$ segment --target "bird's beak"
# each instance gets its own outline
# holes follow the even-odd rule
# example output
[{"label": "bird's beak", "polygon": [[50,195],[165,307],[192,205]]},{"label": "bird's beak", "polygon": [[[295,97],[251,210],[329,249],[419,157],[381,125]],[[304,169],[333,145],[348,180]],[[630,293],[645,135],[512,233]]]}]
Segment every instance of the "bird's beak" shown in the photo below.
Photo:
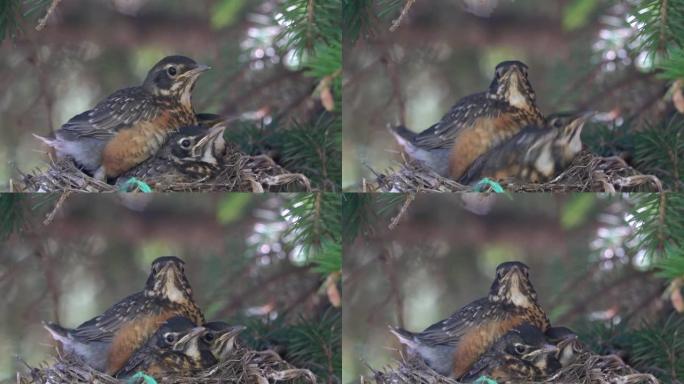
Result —
[{"label": "bird's beak", "polygon": [[546,344],[541,348],[542,353],[554,353],[558,351],[558,347],[552,344]]},{"label": "bird's beak", "polygon": [[202,327],[203,326],[199,326],[194,328],[187,334],[177,341],[173,348],[176,350],[184,350],[186,345],[191,341],[203,335],[207,332],[206,328]]},{"label": "bird's beak", "polygon": [[211,69],[211,67],[207,65],[203,64],[198,64],[197,66],[190,71],[189,72],[197,73],[201,73],[207,71]]},{"label": "bird's beak", "polygon": [[241,325],[237,325],[232,327],[219,337],[218,340],[230,339],[236,336],[246,329],[246,327]]},{"label": "bird's beak", "polygon": [[226,126],[222,123],[220,123],[210,128],[206,135],[199,140],[192,149],[192,157],[199,157],[202,151],[206,152],[205,148],[209,147],[209,153],[213,149],[208,145],[214,141],[223,137]]}]

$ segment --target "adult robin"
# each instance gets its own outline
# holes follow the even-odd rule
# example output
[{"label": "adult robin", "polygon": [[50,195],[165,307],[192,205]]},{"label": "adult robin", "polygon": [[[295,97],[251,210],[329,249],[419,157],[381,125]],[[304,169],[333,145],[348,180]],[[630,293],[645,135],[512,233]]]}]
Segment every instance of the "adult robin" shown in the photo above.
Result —
[{"label": "adult robin", "polygon": [[162,148],[151,158],[141,164],[121,175],[117,181],[118,186],[133,176],[151,185],[169,185],[177,183],[190,183],[209,179],[216,176],[221,170],[227,147],[224,137],[225,126],[222,122],[210,127],[203,125],[184,126],[172,134]]},{"label": "adult robin", "polygon": [[54,323],[46,323],[45,327],[59,344],[65,353],[75,355],[97,370],[111,374],[119,370],[136,350],[169,318],[180,315],[191,319],[196,325],[204,324],[204,318],[200,309],[193,300],[191,287],[184,273],[184,262],[176,256],[159,257],[153,261],[151,271],[143,290],[123,299],[98,316],[85,322],[74,329],[68,329]]},{"label": "adult robin", "polygon": [[499,382],[529,382],[541,380],[551,375],[561,368],[560,364],[556,359],[557,347],[547,342],[544,334],[536,327],[529,324],[522,324],[505,334],[490,347],[461,379],[461,381],[468,382],[474,381],[481,376],[487,376]]},{"label": "adult robin", "polygon": [[233,353],[237,344],[237,339],[239,334],[247,328],[240,325],[232,326],[227,323],[219,321],[209,322],[204,325],[207,331],[202,338],[203,342],[208,345],[214,357],[220,362],[226,361]]},{"label": "adult robin", "polygon": [[191,93],[200,74],[210,68],[187,57],[178,55],[165,57],[151,69],[142,85],[118,90],[99,103],[94,108],[73,117],[54,133],[54,138],[37,137],[55,150],[58,157],[70,157],[87,172],[93,173],[95,178],[102,180],[116,177],[144,161],[155,153],[163,144],[171,133],[183,126],[196,125],[197,121],[191,101]]},{"label": "adult robin", "polygon": [[529,125],[511,138],[488,151],[475,160],[459,181],[465,184],[476,182],[485,177],[500,180],[512,180],[528,183],[538,183],[550,181],[569,166],[582,149],[581,130],[592,113],[563,113],[549,116],[544,126]]},{"label": "adult robin", "polygon": [[519,132],[524,127],[531,124],[543,125],[544,118],[536,105],[536,96],[528,79],[528,67],[520,61],[505,61],[496,66],[495,75],[487,91],[464,97],[437,123],[425,130],[416,134],[401,126],[392,129],[394,136],[407,154],[443,176],[458,180],[475,159]]},{"label": "adult robin", "polygon": [[566,327],[559,326],[555,327],[550,327],[546,332],[546,336],[549,341],[557,346],[558,350],[556,356],[562,367],[566,367],[576,362],[579,356],[586,350],[585,346],[574,332]]},{"label": "adult robin", "polygon": [[118,378],[127,378],[140,371],[159,379],[172,375],[189,376],[196,372],[217,364],[216,360],[207,346],[200,341],[207,331],[205,327],[195,325],[190,319],[180,316],[175,316],[165,321],[147,341],[144,345],[137,350],[126,363],[127,364],[114,375]]},{"label": "adult robin", "polygon": [[391,328],[392,332],[402,344],[406,345],[409,354],[419,356],[434,370],[442,375],[458,378],[467,372],[475,361],[498,339],[512,329],[524,323],[528,323],[544,331],[549,327],[549,321],[544,311],[537,302],[537,295],[529,279],[528,267],[520,262],[506,262],[499,265],[488,296],[474,301],[458,310],[446,319],[433,324],[421,332],[415,333],[398,328]]}]

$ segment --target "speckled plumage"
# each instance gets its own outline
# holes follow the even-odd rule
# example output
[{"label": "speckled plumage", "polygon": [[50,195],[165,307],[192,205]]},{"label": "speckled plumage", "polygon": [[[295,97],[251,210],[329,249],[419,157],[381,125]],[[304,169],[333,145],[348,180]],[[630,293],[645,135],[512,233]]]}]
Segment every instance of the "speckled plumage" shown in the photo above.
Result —
[{"label": "speckled plumage", "polygon": [[494,341],[512,329],[524,323],[529,323],[543,330],[549,328],[549,320],[537,301],[536,293],[529,279],[527,266],[518,262],[508,262],[497,266],[497,275],[491,287],[488,297],[476,300],[458,310],[446,319],[431,325],[422,332],[416,333],[397,328],[391,330],[406,347],[409,353],[420,356],[429,366],[442,375],[458,378],[467,372],[480,355],[485,352]]},{"label": "speckled plumage", "polygon": [[192,291],[183,271],[183,261],[176,257],[161,257],[152,262],[152,269],[143,291],[138,292],[123,299],[98,316],[85,322],[74,329],[67,329],[53,323],[47,323],[46,327],[56,341],[60,343],[63,351],[68,354],[74,354],[96,369],[108,373],[114,373],[122,367],[134,351],[144,343],[164,321],[178,314],[189,318],[197,324],[205,323],[203,314],[192,298]]},{"label": "speckled plumage", "polygon": [[124,367],[114,375],[118,378],[126,378],[141,370],[158,379],[162,379],[168,375],[190,375],[194,372],[215,365],[217,362],[208,347],[201,342],[202,337],[207,333],[207,329],[202,326],[197,326],[188,318],[177,316],[165,321],[144,344],[133,354]]},{"label": "speckled plumage", "polygon": [[198,125],[181,127],[178,132],[172,133],[168,140],[156,154],[139,165],[121,175],[116,184],[121,184],[130,178],[134,177],[152,186],[157,185],[169,185],[179,183],[189,183],[207,180],[217,175],[221,170],[227,146],[223,136],[226,126],[221,123],[212,126]]},{"label": "speckled plumage", "polygon": [[393,134],[408,155],[420,161],[441,175],[458,179],[472,162],[480,155],[519,132],[525,126],[531,124],[543,124],[543,116],[535,104],[536,96],[527,78],[527,65],[517,61],[506,61],[497,65],[494,78],[487,91],[470,95],[461,99],[434,125],[419,133],[413,133],[404,127],[393,128]]},{"label": "speckled plumage", "polygon": [[528,125],[511,138],[478,157],[458,181],[465,184],[476,182],[485,177],[500,180],[512,179],[522,182],[531,182],[536,183],[549,181],[565,169],[582,149],[581,136],[581,131],[588,116],[586,113],[571,113],[550,115],[543,126]]},{"label": "speckled plumage", "polygon": [[541,330],[529,324],[523,324],[509,331],[500,338],[483,354],[466,374],[462,376],[461,381],[470,382],[482,376],[487,376],[499,382],[528,382],[541,380],[553,374],[561,367],[555,356],[557,348],[547,342]]},{"label": "speckled plumage", "polygon": [[182,126],[198,124],[191,103],[191,93],[199,74],[209,68],[183,56],[169,56],[157,63],[149,72],[143,85],[118,90],[100,102],[92,109],[79,114],[73,117],[55,132],[55,138],[37,137],[55,150],[58,157],[70,157],[85,170],[93,173],[96,178],[102,179],[116,177],[153,155],[164,143],[169,134]]}]

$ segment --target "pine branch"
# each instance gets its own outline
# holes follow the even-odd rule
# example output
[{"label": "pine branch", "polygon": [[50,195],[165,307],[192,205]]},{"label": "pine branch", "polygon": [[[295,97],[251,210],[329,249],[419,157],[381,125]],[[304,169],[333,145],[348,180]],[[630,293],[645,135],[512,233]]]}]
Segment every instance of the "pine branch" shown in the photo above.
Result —
[{"label": "pine branch", "polygon": [[680,190],[684,183],[684,119],[677,115],[668,122],[655,126],[647,126],[645,130],[635,135],[635,163],[642,172],[658,176],[664,184],[675,191]]},{"label": "pine branch", "polygon": [[290,225],[285,234],[285,239],[295,249],[299,249],[305,260],[315,265],[315,270],[324,275],[340,272],[342,265],[342,251],[340,234],[342,230],[340,214],[341,208],[341,199],[339,194],[325,193],[314,193],[312,194],[298,194],[293,196],[283,212],[283,217]]},{"label": "pine branch", "polygon": [[636,35],[636,39],[639,44],[639,49],[644,51],[653,56],[658,54],[663,55],[671,48],[684,46],[684,0],[642,0],[636,7],[632,15],[633,19],[633,23],[639,27],[639,31]]},{"label": "pine branch", "polygon": [[20,229],[24,221],[24,204],[25,196],[20,194],[4,193],[0,195],[0,240],[5,240],[13,233]]}]

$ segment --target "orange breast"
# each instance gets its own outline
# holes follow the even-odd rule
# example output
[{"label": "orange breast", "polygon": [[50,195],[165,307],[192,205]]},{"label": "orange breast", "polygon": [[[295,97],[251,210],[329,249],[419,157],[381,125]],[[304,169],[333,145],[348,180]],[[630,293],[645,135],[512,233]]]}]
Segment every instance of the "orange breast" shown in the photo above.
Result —
[{"label": "orange breast", "polygon": [[489,347],[493,342],[510,330],[523,323],[525,319],[520,317],[512,317],[504,320],[490,321],[473,327],[465,333],[459,341],[457,348],[454,354],[453,377],[458,378],[467,373],[470,368]]},{"label": "orange breast", "polygon": [[163,311],[159,314],[151,314],[139,317],[120,328],[115,334],[110,347],[107,364],[107,374],[113,374],[121,369],[132,355],[157,329],[166,320],[175,315],[173,311]]},{"label": "orange breast", "polygon": [[481,118],[475,121],[474,125],[463,130],[455,139],[454,145],[450,153],[449,164],[449,173],[452,179],[458,180],[477,158],[495,146],[519,132],[522,127],[511,115],[503,114],[493,118]]},{"label": "orange breast", "polygon": [[116,177],[141,163],[155,153],[163,144],[170,133],[174,129],[170,129],[172,117],[168,113],[163,114],[153,121],[146,121],[140,122],[131,128],[123,129],[117,133],[115,137],[108,142],[103,151],[102,158],[102,164],[106,172],[107,177]]}]

